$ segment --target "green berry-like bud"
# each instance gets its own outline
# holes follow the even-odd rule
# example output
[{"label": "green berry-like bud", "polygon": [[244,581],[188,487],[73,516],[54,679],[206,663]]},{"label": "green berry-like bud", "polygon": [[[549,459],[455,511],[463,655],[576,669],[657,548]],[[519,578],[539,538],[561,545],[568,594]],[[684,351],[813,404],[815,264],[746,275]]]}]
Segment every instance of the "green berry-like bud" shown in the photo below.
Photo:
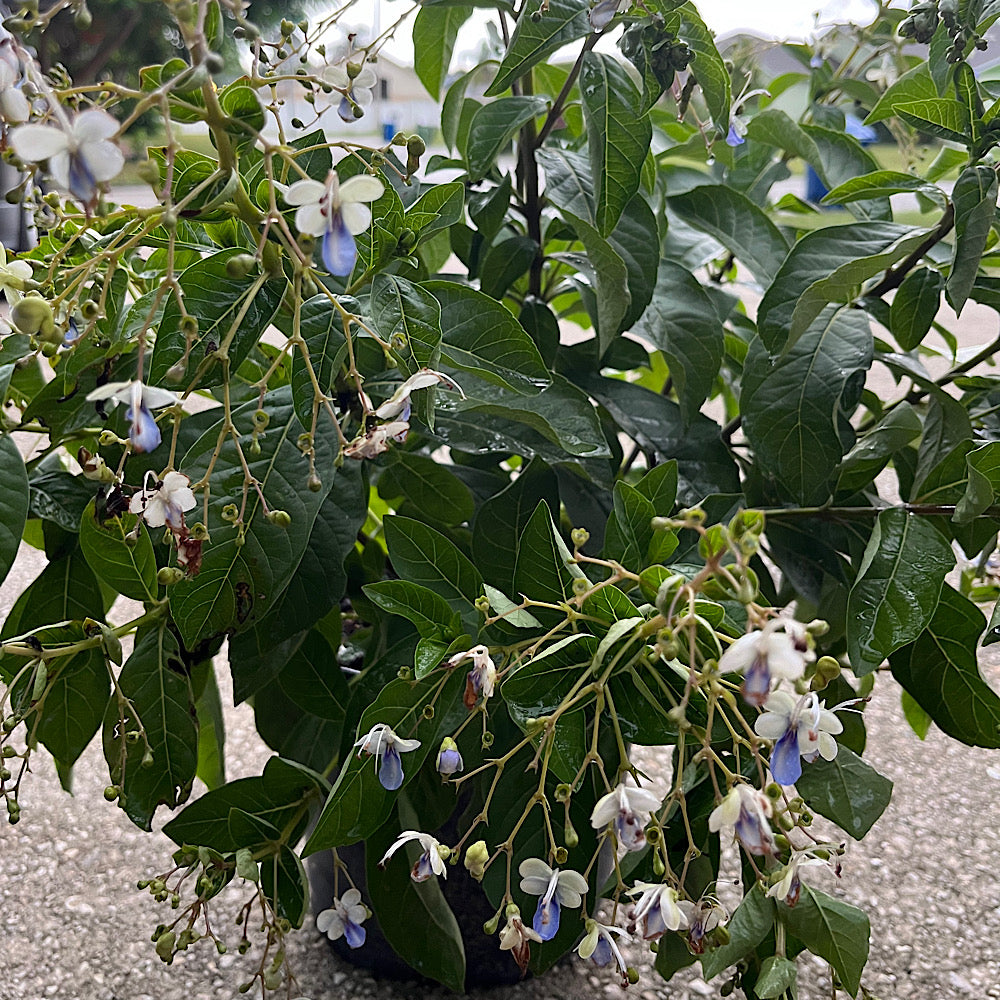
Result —
[{"label": "green berry-like bud", "polygon": [[464,865],[474,879],[481,882],[485,873],[485,866],[491,854],[484,840],[480,840],[467,847]]},{"label": "green berry-like bud", "polygon": [[575,548],[582,548],[588,541],[590,537],[589,531],[585,528],[577,527],[572,530],[571,535],[571,539]]},{"label": "green berry-like bud", "polygon": [[236,279],[243,278],[250,274],[252,270],[256,267],[257,260],[253,255],[244,253],[233,256],[226,263],[226,271],[229,276]]},{"label": "green berry-like bud", "polygon": [[567,819],[564,828],[564,839],[567,847],[572,849],[578,846],[579,842],[579,836],[575,828],[568,818]]},{"label": "green berry-like bud", "polygon": [[140,179],[150,186],[155,188],[160,186],[161,181],[161,177],[159,164],[154,160],[148,159],[141,162],[137,165],[136,172]]},{"label": "green berry-like bud", "polygon": [[285,510],[272,510],[267,513],[266,518],[269,523],[281,528],[288,528],[292,522],[290,515]]},{"label": "green berry-like bud", "polygon": [[322,488],[322,481],[318,475],[314,472],[309,475],[307,482],[307,488],[312,492],[319,492]]},{"label": "green berry-like bud", "polygon": [[572,787],[567,783],[560,783],[555,787],[554,794],[554,798],[556,802],[564,803],[570,800],[572,793]]},{"label": "green berry-like bud", "polygon": [[582,596],[588,592],[591,588],[590,582],[585,577],[575,577],[573,581],[572,588],[574,595],[578,597]]},{"label": "green berry-like bud", "polygon": [[199,327],[197,318],[192,315],[188,314],[181,317],[179,324],[180,332],[186,337],[193,337],[197,335]]},{"label": "green berry-like bud", "polygon": [[167,931],[160,935],[156,942],[155,949],[157,954],[163,962],[168,962],[173,955],[176,936],[173,931]]},{"label": "green berry-like bud", "polygon": [[639,972],[633,967],[630,966],[626,969],[625,976],[630,985],[635,985],[639,980]]},{"label": "green berry-like bud", "polygon": [[9,746],[4,746],[0,752],[0,756],[7,759],[16,756],[16,751],[13,747]]},{"label": "green berry-like bud", "polygon": [[41,331],[43,324],[50,324],[54,327],[53,316],[51,306],[46,300],[36,295],[27,295],[15,304],[11,310],[11,320],[20,333],[31,335],[37,334]]},{"label": "green berry-like bud", "polygon": [[407,138],[406,147],[409,154],[415,157],[421,156],[426,150],[426,145],[424,140],[418,135],[412,135]]},{"label": "green berry-like bud", "polygon": [[566,848],[561,846],[556,849],[554,857],[557,865],[564,865],[568,859],[568,852]]},{"label": "green berry-like bud", "polygon": [[131,730],[125,733],[125,738],[127,744],[134,745],[139,742],[141,735],[140,731],[136,730]]},{"label": "green berry-like bud", "polygon": [[100,308],[97,302],[89,299],[81,303],[80,307],[81,315],[85,321],[90,321],[97,319],[100,314]]},{"label": "green berry-like bud", "polygon": [[117,785],[109,785],[104,790],[104,798],[110,802],[117,800],[120,790]]},{"label": "green berry-like bud", "polygon": [[499,924],[499,915],[496,915],[483,924],[483,931],[487,936],[491,936],[497,932]]},{"label": "green berry-like bud", "polygon": [[483,615],[487,615],[490,610],[490,605],[489,598],[484,595],[481,595],[476,598],[475,605],[476,610]]},{"label": "green berry-like bud", "polygon": [[176,567],[163,567],[157,571],[157,582],[163,586],[170,586],[179,582],[184,579],[184,572]]}]

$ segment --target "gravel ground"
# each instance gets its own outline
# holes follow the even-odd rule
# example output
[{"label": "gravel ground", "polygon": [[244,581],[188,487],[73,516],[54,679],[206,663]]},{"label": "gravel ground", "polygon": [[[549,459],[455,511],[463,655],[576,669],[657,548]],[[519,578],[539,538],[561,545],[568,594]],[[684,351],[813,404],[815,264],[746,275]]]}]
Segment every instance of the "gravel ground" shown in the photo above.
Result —
[{"label": "gravel ground", "polygon": [[[136,880],[164,870],[172,844],[160,833],[142,834],[100,796],[108,776],[99,747],[91,746],[76,769],[74,798],[61,791],[50,761],[41,753],[23,791],[21,824],[0,824],[0,1000],[232,1000],[250,973],[252,956],[218,955],[207,943],[179,956],[169,970],[157,959],[148,935],[161,918],[159,906],[135,887]],[[873,924],[873,950],[863,984],[881,1000],[1000,999],[1000,885],[994,861],[1000,854],[1000,756],[959,745],[934,730],[922,744],[903,721],[896,684],[885,677],[868,712],[870,761],[896,782],[892,804],[864,842],[851,845],[840,882],[820,871],[822,887],[868,910]],[[337,960],[311,922],[291,940],[290,955],[301,993],[315,1000],[390,1000],[413,997],[444,1000],[448,991],[379,981]],[[612,977],[592,975],[590,965],[575,959],[542,979],[490,992],[496,1000],[555,1000],[567,996],[593,998],[621,991]],[[631,995],[676,1000],[719,996],[720,979],[708,985],[688,971],[668,986],[657,979],[649,953],[637,947],[630,957],[642,976]],[[267,755],[256,735],[246,706],[227,711],[229,778],[256,772]],[[802,1000],[826,1000],[832,995],[824,964],[806,956],[799,963]],[[0,596],[0,617],[6,614],[18,590],[39,568],[38,555],[27,551]],[[995,685],[1000,681],[1000,655],[984,651],[985,672]],[[217,912],[236,912],[241,896],[234,892],[233,905]],[[225,927],[222,932],[235,947],[237,934]],[[652,754],[643,765],[653,771],[658,763]]]}]

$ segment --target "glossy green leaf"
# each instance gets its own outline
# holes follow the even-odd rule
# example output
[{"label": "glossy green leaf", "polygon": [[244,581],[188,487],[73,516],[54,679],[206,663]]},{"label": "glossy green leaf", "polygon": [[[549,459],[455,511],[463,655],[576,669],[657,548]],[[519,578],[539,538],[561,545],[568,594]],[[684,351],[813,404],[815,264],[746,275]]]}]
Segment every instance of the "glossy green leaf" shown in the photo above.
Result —
[{"label": "glossy green leaf", "polygon": [[381,273],[376,275],[372,285],[370,303],[372,318],[380,335],[385,341],[395,344],[394,338],[405,337],[405,345],[395,350],[396,355],[404,360],[409,374],[413,374],[418,367],[432,367],[437,360],[441,337],[441,308],[434,296],[422,286],[398,277]]},{"label": "glossy green leaf", "polygon": [[[325,295],[317,295],[302,303],[300,309],[300,333],[305,343],[304,349],[296,349],[292,360],[291,375],[292,395],[296,416],[305,428],[311,427],[316,396],[311,376],[305,361],[306,352],[321,393],[332,395],[334,383],[347,353],[346,341],[341,314]],[[321,419],[329,419],[321,410]]]},{"label": "glossy green leaf", "polygon": [[552,0],[543,7],[542,0],[531,0],[521,11],[496,77],[485,92],[487,97],[498,96],[508,89],[514,81],[560,48],[591,33],[588,0]]},{"label": "glossy green leaf", "polygon": [[[246,251],[241,246],[220,251],[193,264],[183,271],[179,279],[187,312],[198,318],[198,332],[192,343],[184,377],[185,385],[200,371],[200,388],[210,388],[223,382],[223,367],[213,356],[218,350],[226,348],[230,362],[230,371],[236,371],[271,322],[287,284],[283,278],[266,280],[255,292],[255,276],[232,277],[225,268],[229,259]],[[181,314],[176,297],[171,296],[158,328],[147,380],[152,385],[168,384],[167,371],[185,356],[188,341],[181,327]]]},{"label": "glossy green leaf", "polygon": [[[111,699],[104,714],[103,745],[112,781],[122,787],[121,805],[128,816],[139,828],[150,830],[152,817],[158,806],[163,804],[172,809],[185,801],[190,793],[198,765],[198,731],[192,688],[175,638],[168,628],[154,626],[141,634],[118,679],[119,688],[129,703],[122,720],[117,699]],[[130,744],[125,737],[129,731],[138,730],[141,724],[146,739]],[[143,767],[142,761],[146,751],[146,740],[153,758],[153,766]]]},{"label": "glossy green leaf", "polygon": [[33,516],[52,521],[66,531],[77,532],[85,509],[94,496],[96,488],[82,478],[63,471],[38,471],[29,478],[29,513]]},{"label": "glossy green leaf", "polygon": [[29,500],[28,479],[23,459],[13,439],[3,434],[0,438],[0,584],[7,575],[15,559],[27,517]]},{"label": "glossy green leaf", "polygon": [[601,235],[606,238],[616,226],[626,205],[638,190],[642,164],[648,151],[652,133],[649,118],[640,112],[640,95],[623,66],[612,57],[589,51],[584,57],[580,77],[580,82],[587,133],[590,164],[594,187],[595,223]]},{"label": "glossy green leaf", "polygon": [[776,913],[774,900],[766,896],[760,884],[755,882],[738,907],[727,925],[730,937],[726,944],[708,950],[701,956],[702,972],[705,980],[709,980],[751,953],[764,939],[773,928]]},{"label": "glossy green leaf", "polygon": [[383,611],[402,616],[413,623],[422,637],[438,639],[453,638],[452,632],[455,613],[445,598],[426,587],[402,579],[382,581],[365,586],[363,590],[367,597]]},{"label": "glossy green leaf", "polygon": [[998,181],[995,168],[984,165],[975,165],[965,169],[956,181],[952,194],[955,216],[955,237],[951,266],[946,282],[946,295],[953,309],[960,314],[973,286],[996,213],[998,190]]},{"label": "glossy green leaf", "polygon": [[800,298],[813,284],[827,279],[842,266],[852,266],[860,259],[873,258],[910,233],[909,227],[879,223],[854,223],[842,226],[833,226],[809,233],[793,247],[761,302],[757,314],[758,334],[772,353],[790,349],[798,338],[789,334]]},{"label": "glossy green leaf", "polygon": [[958,524],[968,524],[983,513],[994,503],[1000,490],[1000,442],[991,442],[971,451],[966,455],[967,473],[968,477],[964,493],[957,505],[952,519]]},{"label": "glossy green leaf", "polygon": [[[320,491],[301,489],[308,475],[309,463],[296,444],[303,430],[293,411],[290,390],[286,387],[266,396],[263,404],[270,417],[266,436],[260,437],[261,454],[247,456],[249,468],[264,494],[289,513],[292,522],[286,529],[267,522],[256,490],[249,490],[244,517],[243,545],[238,543],[238,528],[223,521],[221,510],[228,503],[242,503],[242,475],[232,476],[239,467],[231,438],[224,441],[212,475],[209,511],[212,539],[204,545],[201,572],[172,586],[170,598],[172,614],[189,649],[206,638],[244,630],[254,625],[277,601],[302,559],[316,516],[334,481],[332,433],[322,423],[314,441],[317,469],[326,470]],[[185,455],[180,465],[194,481],[205,474],[219,439],[218,428],[209,429]],[[245,433],[244,447],[248,442],[252,414],[258,406],[255,400],[234,411],[234,422]]]},{"label": "glossy green leaf", "polygon": [[295,929],[301,927],[308,908],[308,881],[303,865],[297,854],[288,845],[282,844],[275,854],[260,861],[260,881],[263,891],[272,902],[278,916],[286,918]]},{"label": "glossy green leaf", "polygon": [[946,538],[927,520],[897,507],[879,513],[854,585],[850,592],[846,617],[848,653],[853,670],[859,677],[875,670],[892,652],[915,639],[930,622],[936,608],[945,576],[954,565],[954,554]]},{"label": "glossy green leaf", "polygon": [[516,721],[523,726],[528,719],[543,717],[555,710],[581,678],[589,675],[593,658],[597,650],[598,640],[589,634],[579,633],[549,644],[543,652],[531,658],[506,679],[501,687],[502,695]]},{"label": "glossy green leaf", "polygon": [[465,94],[472,80],[481,70],[478,66],[458,77],[448,90],[442,103],[441,116],[442,137],[448,150],[455,150],[458,141],[461,119],[466,100]]},{"label": "glossy green leaf", "polygon": [[694,56],[689,68],[700,86],[712,118],[720,132],[725,134],[730,126],[731,84],[729,71],[715,44],[712,32],[706,26],[693,5],[686,4],[679,9],[681,21],[677,34],[691,49]]},{"label": "glossy green leaf", "polygon": [[931,717],[907,691],[903,690],[900,692],[901,698],[901,706],[905,718],[909,726],[921,741],[925,740],[933,721]]},{"label": "glossy green leaf", "polygon": [[908,273],[895,293],[890,309],[890,328],[901,350],[908,351],[918,346],[929,331],[939,309],[941,292],[944,286],[942,273],[934,269],[921,267]]},{"label": "glossy green leaf", "polygon": [[529,237],[520,235],[510,237],[490,247],[482,261],[480,284],[481,291],[495,299],[503,299],[511,285],[526,273],[539,254],[538,244]]},{"label": "glossy green leaf", "polygon": [[[832,189],[853,178],[879,169],[880,164],[854,137],[845,133],[839,125],[830,128],[816,125],[803,125],[800,130],[807,135],[816,151],[816,160],[813,165],[826,187]],[[892,220],[892,210],[887,197],[848,202],[848,210],[860,220]]]},{"label": "glossy green leaf", "polygon": [[778,910],[779,916],[793,935],[805,944],[810,951],[824,959],[833,967],[847,992],[853,997],[857,995],[860,985],[861,974],[867,961],[869,950],[870,922],[862,910],[803,884],[799,901],[794,908],[779,903]]},{"label": "glossy green leaf", "polygon": [[633,330],[635,334],[646,339],[665,355],[685,423],[690,423],[711,391],[720,368],[724,351],[724,334],[710,301],[700,282],[686,269],[675,263],[665,260],[660,262],[656,287],[651,304]]},{"label": "glossy green leaf", "polygon": [[829,819],[858,841],[866,835],[888,806],[892,795],[893,782],[879,773],[848,748],[840,745],[837,756],[830,762],[821,758],[803,766],[803,774],[796,783],[796,789],[812,811]]},{"label": "glossy green leaf", "polygon": [[441,326],[444,336],[441,346],[441,357],[445,364],[517,393],[533,394],[547,382],[549,374],[533,342],[511,313],[502,305],[481,292],[451,281],[428,281],[423,287],[436,298],[441,308]]},{"label": "glossy green leaf", "polygon": [[928,132],[939,138],[968,145],[972,139],[972,128],[968,110],[959,101],[952,99],[935,97],[931,99],[895,103],[893,112],[909,124],[923,131]]},{"label": "glossy green leaf", "polygon": [[536,456],[510,485],[479,505],[472,527],[472,553],[475,561],[488,581],[505,594],[513,593],[514,573],[521,534],[539,504],[544,501],[552,513],[559,512],[559,497],[556,476],[543,460]]},{"label": "glossy green leaf", "polygon": [[770,1000],[784,996],[788,990],[793,996],[797,978],[797,967],[795,962],[783,956],[774,955],[767,958],[761,965],[760,973],[753,987],[754,994],[762,1000]]},{"label": "glossy green leaf", "polygon": [[447,76],[459,30],[472,13],[472,6],[425,6],[419,9],[412,28],[414,69],[429,94],[436,100],[439,96],[442,84]]},{"label": "glossy green leaf", "polygon": [[933,618],[924,632],[911,644],[897,651],[890,659],[893,676],[944,732],[967,745],[994,748],[1000,747],[1000,699],[981,677],[977,660],[976,647],[985,627],[985,617],[974,604],[946,584]]},{"label": "glossy green leaf", "polygon": [[898,106],[920,101],[937,99],[938,95],[937,89],[932,79],[926,62],[921,62],[898,78],[882,95],[865,120],[865,124],[873,124],[891,117],[895,114]]},{"label": "glossy green leaf", "polygon": [[886,413],[885,417],[860,438],[844,459],[840,467],[836,491],[851,493],[868,486],[888,463],[892,456],[918,439],[923,427],[919,417],[911,405],[904,400]]},{"label": "glossy green leaf", "polygon": [[153,601],[157,597],[156,562],[148,530],[144,526],[140,528],[134,541],[127,540],[126,536],[135,529],[138,519],[136,515],[127,513],[100,522],[95,515],[94,501],[90,501],[80,521],[80,548],[98,578],[125,596],[138,601]]},{"label": "glossy green leaf", "polygon": [[409,870],[416,861],[421,849],[416,843],[400,849],[384,868],[379,863],[399,832],[399,824],[389,821],[366,841],[365,850],[367,888],[379,926],[393,950],[419,974],[442,984],[458,994],[465,993],[466,960],[460,927],[435,877],[418,883],[409,878]]},{"label": "glossy green leaf", "polygon": [[[387,724],[401,737],[420,739],[420,747],[402,755],[403,789],[411,782],[431,754],[436,754],[442,737],[451,734],[468,712],[462,701],[466,680],[461,670],[452,672],[446,679],[433,675],[420,682],[392,681],[385,686],[361,716],[358,731],[362,737],[376,724]],[[345,846],[371,836],[388,818],[399,796],[399,791],[388,791],[379,783],[375,760],[371,755],[352,753],[342,768],[302,853],[302,857],[332,847]],[[423,718],[423,708],[436,695],[434,719]]]},{"label": "glossy green leaf", "polygon": [[764,212],[743,194],[724,185],[702,185],[669,199],[669,206],[689,225],[712,236],[732,252],[737,259],[745,265],[762,285],[768,285],[773,280],[788,252],[788,244],[785,238]]},{"label": "glossy green leaf", "polygon": [[240,152],[253,146],[256,140],[255,134],[265,127],[265,114],[256,90],[249,83],[247,77],[241,77],[221,89],[218,94],[219,103],[226,114],[235,121],[231,124],[227,124],[227,132],[233,137],[235,149]]},{"label": "glossy green leaf", "polygon": [[519,129],[546,110],[547,102],[541,97],[504,97],[481,106],[471,120],[466,148],[466,156],[471,180],[479,180],[491,169],[497,158],[506,148]]},{"label": "glossy green leaf", "polygon": [[469,488],[445,466],[426,456],[405,452],[398,452],[398,459],[383,472],[378,483],[380,493],[384,498],[404,497],[431,521],[446,525],[457,525],[471,518],[474,511],[474,501]]},{"label": "glossy green leaf", "polygon": [[741,392],[744,432],[755,450],[761,467],[780,489],[783,496],[804,504],[822,503],[829,497],[835,472],[846,449],[837,412],[853,381],[872,364],[872,340],[867,318],[858,311],[829,306],[793,347],[768,366],[762,341],[753,340],[744,367]]},{"label": "glossy green leaf", "polygon": [[212,660],[204,660],[191,670],[191,682],[194,693],[198,735],[198,759],[196,775],[210,790],[225,784],[225,725],[220,693]]},{"label": "glossy green leaf", "polygon": [[397,574],[406,581],[423,586],[444,598],[453,611],[458,611],[468,628],[477,629],[482,617],[474,604],[482,592],[482,578],[477,568],[445,536],[422,522],[396,515],[385,519],[384,530],[390,560]]},{"label": "glossy green leaf", "polygon": [[824,196],[822,200],[823,204],[834,205],[846,204],[858,200],[887,197],[893,194],[908,192],[923,194],[943,208],[947,198],[941,189],[921,178],[911,174],[890,170],[877,170],[843,182]]},{"label": "glossy green leaf", "polygon": [[614,489],[614,512],[609,519],[605,535],[604,558],[616,560],[633,573],[645,567],[647,553],[654,534],[651,522],[656,513],[652,502],[637,489],[624,482],[617,482]]}]

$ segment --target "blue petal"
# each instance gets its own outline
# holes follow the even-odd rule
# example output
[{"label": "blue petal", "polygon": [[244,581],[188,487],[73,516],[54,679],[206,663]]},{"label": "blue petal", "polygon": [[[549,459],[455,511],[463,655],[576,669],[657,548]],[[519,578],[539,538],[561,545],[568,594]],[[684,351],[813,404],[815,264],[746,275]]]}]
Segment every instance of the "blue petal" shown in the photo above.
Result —
[{"label": "blue petal", "polygon": [[339,211],[334,211],[329,226],[323,237],[322,248],[322,258],[326,267],[331,274],[339,276],[347,276],[351,274],[357,258],[357,251],[354,238],[345,225]]},{"label": "blue petal", "polygon": [[379,772],[379,781],[385,789],[392,791],[396,790],[401,786],[404,776],[398,751],[393,746],[389,746],[383,754]]},{"label": "blue petal", "polygon": [[770,767],[775,781],[782,785],[791,785],[800,778],[802,772],[801,759],[798,746],[797,728],[791,726],[780,738],[773,749],[770,761]]},{"label": "blue petal", "polygon": [[348,919],[344,921],[344,936],[349,946],[353,949],[360,947],[365,943],[366,937],[366,932],[365,928]]},{"label": "blue petal", "polygon": [[86,161],[85,157],[78,153],[71,153],[69,159],[69,190],[77,199],[85,204],[89,204],[95,196],[97,183]]},{"label": "blue petal", "polygon": [[159,446],[162,440],[161,433],[148,407],[143,403],[137,417],[130,406],[126,412],[126,418],[131,424],[129,436],[134,449],[139,452],[151,452]]},{"label": "blue petal", "polygon": [[557,900],[553,898],[547,902],[541,897],[533,919],[533,928],[539,935],[542,941],[549,941],[555,936],[558,930],[560,918],[560,906]]},{"label": "blue petal", "polygon": [[348,100],[347,96],[344,96],[338,106],[338,114],[342,121],[348,123],[352,123],[357,120],[352,103]]},{"label": "blue petal", "polygon": [[614,958],[610,945],[604,936],[600,936],[594,951],[590,957],[595,964],[601,967],[608,965]]},{"label": "blue petal", "polygon": [[725,141],[729,146],[734,147],[744,144],[745,140],[738,132],[735,125],[731,124]]},{"label": "blue petal", "polygon": [[762,707],[770,692],[771,677],[768,663],[765,657],[757,656],[750,667],[746,670],[742,687],[742,693],[746,702],[753,706]]}]

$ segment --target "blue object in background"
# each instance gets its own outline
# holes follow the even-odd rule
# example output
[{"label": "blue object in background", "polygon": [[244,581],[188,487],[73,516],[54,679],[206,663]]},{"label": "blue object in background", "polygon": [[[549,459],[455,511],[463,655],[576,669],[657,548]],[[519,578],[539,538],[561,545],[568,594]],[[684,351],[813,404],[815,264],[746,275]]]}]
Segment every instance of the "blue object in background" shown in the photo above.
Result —
[{"label": "blue object in background", "polygon": [[396,133],[397,129],[394,123],[383,123],[383,141],[389,143]]}]

